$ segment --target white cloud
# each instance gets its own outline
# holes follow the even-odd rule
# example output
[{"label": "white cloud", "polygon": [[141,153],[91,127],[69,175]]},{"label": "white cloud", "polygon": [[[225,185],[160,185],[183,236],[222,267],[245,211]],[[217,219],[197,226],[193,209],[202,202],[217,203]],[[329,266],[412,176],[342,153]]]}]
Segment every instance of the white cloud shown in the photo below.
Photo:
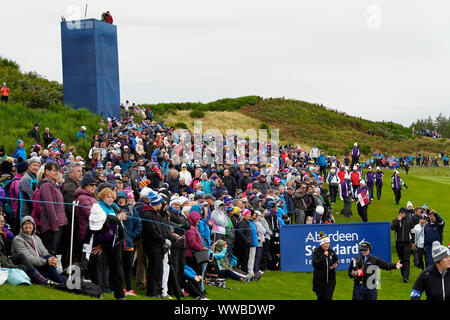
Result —
[{"label": "white cloud", "polygon": [[[348,1],[262,0],[227,1],[209,0],[161,0],[149,2],[139,1],[96,0],[88,2],[88,18],[99,17],[103,10],[110,10],[118,26],[121,91],[122,98],[137,102],[198,101],[206,102],[220,98],[254,94],[266,97],[284,97],[321,103],[334,109],[373,120],[391,120],[407,125],[419,118],[435,116],[440,112],[448,115],[450,95],[447,85],[450,72],[450,44],[447,40],[450,29],[449,11],[450,3],[444,0],[416,3],[407,1],[355,0]],[[3,36],[0,45],[0,54],[17,61],[25,71],[34,70],[52,80],[62,81],[60,33],[60,14],[69,16],[68,8],[78,6],[83,15],[86,1],[74,0],[42,1],[3,0],[0,18]],[[367,9],[372,6],[379,8],[379,30],[372,30],[367,27],[369,16]]]}]

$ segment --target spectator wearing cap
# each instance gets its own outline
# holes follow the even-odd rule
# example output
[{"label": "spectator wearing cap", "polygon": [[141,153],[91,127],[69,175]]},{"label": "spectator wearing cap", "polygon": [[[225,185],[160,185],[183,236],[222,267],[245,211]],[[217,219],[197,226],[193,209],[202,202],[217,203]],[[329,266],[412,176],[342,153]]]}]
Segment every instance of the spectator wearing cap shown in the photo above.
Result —
[{"label": "spectator wearing cap", "polygon": [[399,175],[399,172],[396,170],[394,170],[394,173],[392,177],[392,189],[394,193],[396,205],[400,205],[399,204],[401,198],[401,194],[402,186],[405,186],[406,189],[408,189],[408,187],[404,182]]},{"label": "spectator wearing cap", "polygon": [[219,239],[226,241],[226,228],[229,227],[228,219],[225,213],[225,206],[224,202],[220,200],[216,200],[214,206],[214,210],[211,214],[211,220],[213,227],[211,231],[212,237],[214,242]]},{"label": "spectator wearing cap", "polygon": [[253,245],[253,234],[251,226],[249,221],[252,215],[251,211],[247,209],[244,209],[236,230],[236,237],[233,250],[234,253],[238,259],[238,264],[243,272],[248,274],[253,273],[253,265],[250,271],[249,268],[250,249]]},{"label": "spectator wearing cap", "polygon": [[433,264],[421,272],[414,285],[413,285],[410,297],[413,300],[420,300],[423,292],[426,293],[427,300],[449,300],[450,294],[450,250],[444,246],[438,241],[432,243],[432,258]]},{"label": "spectator wearing cap", "polygon": [[[174,277],[178,283],[178,284],[182,285],[183,271],[183,267],[185,264],[185,259],[186,241],[187,233],[190,228],[190,222],[185,216],[181,214],[181,202],[178,198],[174,198],[167,209],[170,215],[170,219],[171,223],[176,227],[173,232],[178,235],[177,240],[172,244],[171,251],[171,261],[174,271]],[[172,296],[178,296],[182,292],[175,292],[180,289],[174,283],[169,281],[169,289],[168,293]],[[207,230],[209,233],[209,226]]]},{"label": "spectator wearing cap", "polygon": [[33,210],[33,203],[31,202],[34,193],[37,187],[37,175],[40,168],[41,164],[39,157],[34,157],[28,160],[28,167],[26,172],[21,179],[19,183],[18,190],[20,200],[18,209],[17,214],[19,219],[21,220],[23,216],[31,215]]},{"label": "spectator wearing cap", "polygon": [[360,255],[352,259],[352,261],[349,265],[348,272],[349,277],[354,280],[353,293],[352,300],[377,300],[377,289],[373,282],[373,276],[377,269],[372,266],[377,266],[384,270],[400,269],[402,265],[399,260],[396,264],[387,262],[371,254],[372,246],[368,241],[362,241],[359,246]]},{"label": "spectator wearing cap", "polygon": [[409,279],[410,269],[410,257],[411,249],[414,245],[415,241],[414,225],[412,220],[408,214],[407,216],[407,210],[404,208],[400,208],[398,217],[393,220],[391,224],[391,230],[395,231],[396,251],[401,263],[402,263],[401,273],[403,277],[403,281],[407,283]]},{"label": "spectator wearing cap", "polygon": [[339,260],[337,255],[330,246],[330,238],[320,231],[319,246],[313,250],[312,263],[314,269],[313,278],[313,290],[316,294],[319,301],[324,300],[332,300],[333,295],[336,283],[336,270]]},{"label": "spectator wearing cap", "polygon": [[382,191],[383,181],[384,174],[379,166],[377,166],[375,176],[375,184],[377,192],[377,199],[380,200]]},{"label": "spectator wearing cap", "polygon": [[360,184],[356,190],[355,195],[356,200],[357,204],[357,211],[363,222],[368,222],[368,212],[367,214],[369,204],[370,202],[370,196],[365,180],[360,180]]},{"label": "spectator wearing cap", "polygon": [[128,195],[124,190],[116,193],[117,199],[117,204],[122,215],[120,219],[122,222],[124,227],[125,235],[123,246],[122,258],[125,282],[125,295],[130,295],[134,296],[136,295],[132,287],[132,267],[135,250],[134,245],[134,241],[140,234],[142,229],[141,220],[139,219],[139,215],[133,206],[129,204]]},{"label": "spectator wearing cap", "polygon": [[159,298],[162,293],[163,260],[164,256],[164,246],[170,246],[171,244],[170,240],[166,239],[160,223],[161,219],[159,212],[162,206],[163,198],[159,195],[152,191],[149,191],[148,196],[148,204],[145,205],[143,209],[142,220],[142,229],[143,245],[144,251],[148,257],[148,267],[147,271],[148,277],[147,296],[157,298]]},{"label": "spectator wearing cap", "polygon": [[421,269],[424,270],[424,265],[425,252],[424,243],[425,237],[424,233],[425,225],[427,224],[428,218],[426,214],[421,214],[420,217],[419,223],[414,226],[414,233],[415,245],[413,245],[414,253],[414,257],[415,265]]},{"label": "spectator wearing cap", "polygon": [[425,238],[424,241],[426,261],[426,268],[430,267],[433,263],[432,254],[432,245],[434,241],[439,241],[441,244],[443,240],[443,231],[445,223],[438,213],[434,209],[430,208],[429,211],[429,223],[427,223],[424,230],[424,234]]},{"label": "spectator wearing cap", "polygon": [[11,156],[16,159],[21,158],[24,160],[28,159],[27,158],[26,151],[24,147],[24,143],[21,139],[17,140],[17,145],[14,151]]},{"label": "spectator wearing cap", "polygon": [[76,135],[76,139],[77,143],[80,139],[82,139],[86,140],[86,134],[87,128],[84,126],[83,125],[77,133]]},{"label": "spectator wearing cap", "polygon": [[182,163],[181,168],[181,172],[179,172],[179,179],[184,178],[185,182],[185,184],[189,186],[190,183],[192,179],[192,175],[191,174],[187,169],[187,165],[184,163]]}]

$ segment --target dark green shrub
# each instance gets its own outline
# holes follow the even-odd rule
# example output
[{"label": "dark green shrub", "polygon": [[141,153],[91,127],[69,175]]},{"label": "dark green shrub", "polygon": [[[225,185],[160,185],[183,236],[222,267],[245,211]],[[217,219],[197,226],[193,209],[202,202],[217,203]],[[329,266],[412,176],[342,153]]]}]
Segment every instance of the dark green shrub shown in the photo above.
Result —
[{"label": "dark green shrub", "polygon": [[205,117],[205,113],[203,111],[199,110],[194,110],[190,112],[189,115],[192,118],[203,118]]}]

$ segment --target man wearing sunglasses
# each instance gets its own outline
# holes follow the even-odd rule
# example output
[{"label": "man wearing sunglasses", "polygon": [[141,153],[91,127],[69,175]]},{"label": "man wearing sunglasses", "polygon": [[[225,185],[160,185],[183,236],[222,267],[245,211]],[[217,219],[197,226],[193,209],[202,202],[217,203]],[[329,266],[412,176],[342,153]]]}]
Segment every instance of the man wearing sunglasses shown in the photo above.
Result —
[{"label": "man wearing sunglasses", "polygon": [[376,271],[380,268],[384,270],[400,269],[402,265],[400,261],[395,264],[387,262],[378,257],[371,255],[372,245],[367,241],[363,241],[359,244],[360,256],[353,258],[348,270],[348,274],[350,278],[354,279],[354,287],[352,300],[377,300],[377,283],[379,279],[377,279]]}]

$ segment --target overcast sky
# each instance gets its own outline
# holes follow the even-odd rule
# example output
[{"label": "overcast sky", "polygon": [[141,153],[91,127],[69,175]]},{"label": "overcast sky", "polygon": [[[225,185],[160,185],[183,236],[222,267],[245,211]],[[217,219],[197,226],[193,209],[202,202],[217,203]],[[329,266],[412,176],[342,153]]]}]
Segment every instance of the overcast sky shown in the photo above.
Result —
[{"label": "overcast sky", "polygon": [[17,61],[24,71],[35,71],[51,80],[62,82],[60,15],[73,18],[79,8],[83,18],[86,3],[88,3],[87,18],[99,18],[103,10],[110,10],[118,29],[121,99],[139,103],[176,102],[208,102],[222,98],[249,95],[291,98],[316,103],[371,120],[386,120],[408,125],[419,118],[434,117],[441,113],[450,116],[450,0],[421,1],[311,0],[172,0],[132,1],[104,0],[86,1],[74,0],[2,0],[0,19],[2,38],[0,42],[0,55]]}]

